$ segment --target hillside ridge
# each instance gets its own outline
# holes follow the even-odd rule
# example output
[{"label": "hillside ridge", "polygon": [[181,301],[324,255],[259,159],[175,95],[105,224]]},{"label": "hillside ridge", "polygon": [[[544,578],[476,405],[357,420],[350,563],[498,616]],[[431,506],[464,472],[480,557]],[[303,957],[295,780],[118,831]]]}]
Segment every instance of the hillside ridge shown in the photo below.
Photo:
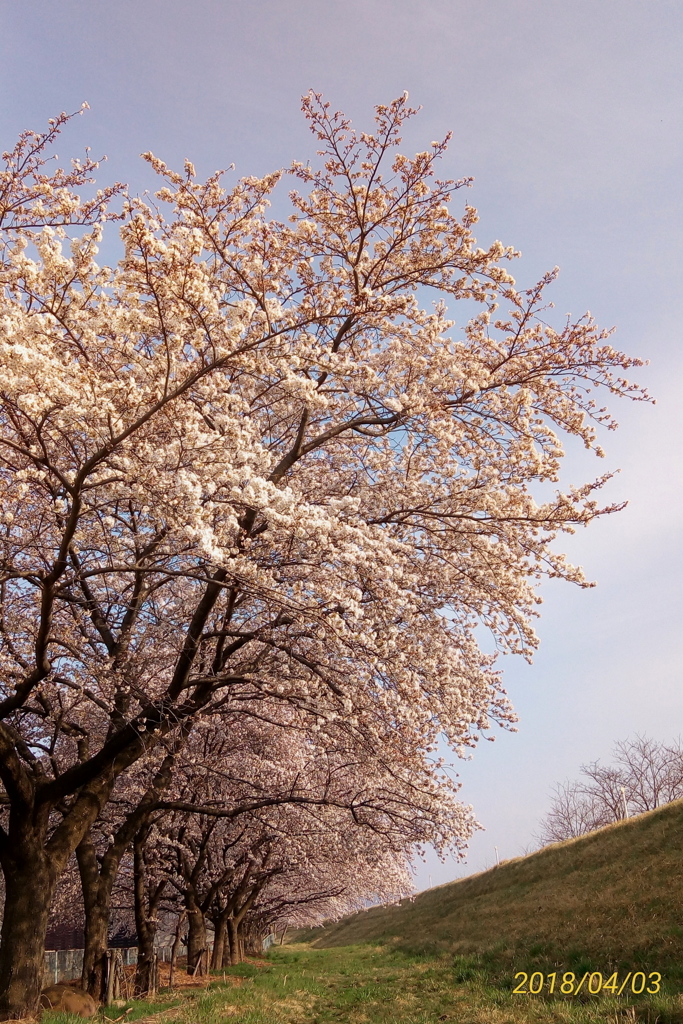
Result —
[{"label": "hillside ridge", "polygon": [[424,891],[398,905],[371,908],[300,936],[320,948],[368,942],[391,943],[412,952],[452,952],[459,955],[477,954],[512,963],[584,963],[600,970],[629,965],[655,970],[683,962],[683,799],[606,827],[584,836],[548,846],[523,857],[509,859],[490,869]]}]

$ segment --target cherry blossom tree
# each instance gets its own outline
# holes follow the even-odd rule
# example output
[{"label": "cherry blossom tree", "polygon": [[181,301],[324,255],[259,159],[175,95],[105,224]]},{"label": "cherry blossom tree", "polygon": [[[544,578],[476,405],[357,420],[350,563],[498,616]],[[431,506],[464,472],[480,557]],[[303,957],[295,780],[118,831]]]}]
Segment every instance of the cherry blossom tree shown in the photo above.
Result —
[{"label": "cherry blossom tree", "polygon": [[[506,266],[515,253],[498,242],[482,250],[474,240],[475,210],[451,214],[448,203],[467,182],[439,181],[434,175],[445,141],[411,158],[399,153],[401,125],[414,114],[404,97],[377,109],[375,134],[360,133],[313,94],[303,108],[323,152],[321,168],[295,163],[290,222],[267,220],[267,204],[282,172],[225,186],[220,173],[201,183],[189,161],[181,175],[147,154],[162,182],[155,201],[127,198],[120,231],[124,254],[116,268],[101,267],[95,259],[115,190],[79,199],[93,164],[49,173],[42,156],[63,118],[44,136],[25,135],[6,158],[1,180],[0,486],[2,514],[0,770],[8,816],[0,840],[7,894],[0,954],[0,1018],[32,1013],[40,986],[45,928],[56,880],[128,770],[191,719],[230,710],[267,717],[279,706],[292,707],[320,737],[341,721],[380,759],[422,774],[438,807],[438,775],[428,761],[439,738],[462,750],[493,720],[509,724],[514,717],[491,658],[477,646],[476,626],[487,625],[500,649],[530,655],[536,642],[531,625],[538,579],[547,574],[585,583],[551,546],[554,537],[603,513],[592,494],[601,481],[554,494],[562,452],[559,431],[579,438],[596,453],[595,424],[615,425],[593,392],[644,397],[623,375],[636,362],[615,350],[588,317],[555,330],[541,311],[548,276],[528,292],[517,292]],[[477,303],[480,310],[459,334],[445,303]],[[431,289],[437,305],[421,304]]]},{"label": "cherry blossom tree", "polygon": [[230,944],[231,961],[241,958],[243,946],[259,954],[265,936],[278,928],[311,926],[338,919],[377,903],[393,903],[411,894],[414,890],[409,851],[392,848],[374,834],[351,828],[337,815],[336,824],[327,815],[327,821],[306,819],[297,827],[289,821],[287,837],[294,830],[297,842],[284,844],[271,853],[274,863],[280,856],[279,869],[272,871],[239,921],[239,927]]},{"label": "cherry blossom tree", "polygon": [[[367,849],[372,863],[381,864],[384,852],[403,860],[419,847],[458,848],[476,826],[471,811],[457,802],[455,784],[430,772],[416,770],[417,755],[407,759],[407,743],[392,752],[391,741],[384,744],[382,761],[341,719],[327,725],[324,734],[307,732],[305,716],[281,707],[272,709],[272,721],[242,716],[227,730],[223,721],[202,723],[191,738],[173,785],[175,792],[157,803],[158,811],[172,811],[170,819],[156,819],[157,881],[164,878],[181,893],[188,923],[188,970],[193,971],[207,947],[207,918],[213,921],[216,938],[214,949],[215,966],[220,966],[220,950],[230,932],[233,955],[240,925],[266,884],[302,860],[296,845],[303,841],[320,853],[331,835],[342,844],[328,860],[348,860],[352,848],[359,866]],[[408,763],[400,764],[400,751]]]},{"label": "cherry blossom tree", "polygon": [[[193,971],[207,946],[206,917],[211,916],[222,938],[230,927],[236,931],[269,876],[263,871],[249,882],[244,899],[237,883],[219,908],[216,899],[236,876],[234,857],[225,862],[225,854],[238,840],[227,841],[220,824],[237,823],[237,836],[251,835],[242,819],[280,806],[331,807],[348,812],[343,828],[368,827],[402,852],[418,844],[459,847],[475,825],[473,819],[455,799],[456,786],[426,770],[418,771],[418,751],[406,765],[407,743],[394,750],[390,736],[382,746],[382,761],[373,756],[371,744],[361,742],[357,730],[347,730],[342,719],[321,733],[307,730],[307,717],[281,705],[269,708],[272,721],[261,721],[265,706],[259,706],[202,720],[189,738],[181,732],[170,750],[167,741],[119,778],[107,806],[76,849],[85,915],[84,987],[98,1000],[104,997],[110,918],[119,869],[133,842],[134,858],[129,905],[134,906],[139,945],[137,988],[145,992],[150,983],[159,910],[171,884],[182,893],[188,924],[188,970]],[[246,846],[242,842],[239,867],[253,865],[256,849],[251,838]],[[217,861],[221,866],[200,893],[199,881]],[[165,858],[159,843],[149,845],[149,835],[166,836]],[[169,858],[168,836],[174,836],[173,856]],[[261,822],[258,836],[273,830]],[[173,816],[168,823],[162,818],[172,810]],[[202,811],[203,821],[191,821]],[[285,841],[282,827],[277,839]]]},{"label": "cherry blossom tree", "polygon": [[282,804],[232,819],[187,814],[160,827],[156,837],[157,851],[148,848],[148,858],[156,862],[157,875],[146,885],[151,912],[145,915],[149,920],[158,912],[161,887],[167,884],[181,892],[188,923],[188,972],[197,971],[209,946],[207,923],[211,920],[214,932],[212,966],[216,968],[242,960],[245,930],[260,934],[287,916],[290,920],[314,923],[323,918],[337,917],[372,902],[394,900],[413,890],[409,867],[413,835],[405,834],[402,845],[394,830],[390,838],[380,830],[355,822],[340,807]]}]

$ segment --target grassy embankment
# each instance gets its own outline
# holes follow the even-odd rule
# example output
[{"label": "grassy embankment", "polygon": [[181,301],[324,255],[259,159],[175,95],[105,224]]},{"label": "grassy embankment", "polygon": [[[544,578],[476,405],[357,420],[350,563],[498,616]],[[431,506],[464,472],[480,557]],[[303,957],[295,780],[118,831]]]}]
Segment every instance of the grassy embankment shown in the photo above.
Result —
[{"label": "grassy embankment", "polygon": [[[129,1013],[107,1010],[107,1017],[133,1022],[154,1016],[155,1023],[202,1024],[409,1024],[546,1024],[614,1024],[631,1021],[665,1024],[683,1024],[683,896],[683,801],[573,842],[554,846],[527,857],[509,861],[490,871],[426,892],[399,907],[374,909],[298,937],[307,941],[274,950],[262,961],[230,969],[206,990],[161,995],[155,1004],[136,1002]],[[574,972],[578,979],[589,971],[618,972],[620,982],[629,971],[662,972],[662,995],[589,995],[584,989],[579,996],[514,995],[514,972]],[[45,1015],[45,1024],[66,1024],[64,1016]]]},{"label": "grassy embankment", "polygon": [[551,846],[526,857],[507,861],[488,871],[427,891],[398,907],[382,907],[356,914],[328,928],[301,935],[319,948],[371,942],[389,943],[407,952],[436,953],[445,952],[476,957],[504,970],[561,968],[583,972],[589,970],[659,970],[683,991],[683,801],[677,801],[662,808],[607,827],[579,839]]}]

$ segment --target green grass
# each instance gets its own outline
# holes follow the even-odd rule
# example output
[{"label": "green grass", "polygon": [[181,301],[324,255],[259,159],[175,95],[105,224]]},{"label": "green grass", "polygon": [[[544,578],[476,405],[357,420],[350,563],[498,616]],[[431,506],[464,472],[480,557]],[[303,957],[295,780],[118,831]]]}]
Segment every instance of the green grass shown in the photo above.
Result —
[{"label": "green grass", "polygon": [[[227,969],[225,983],[221,975],[207,990],[187,990],[173,993],[173,1001],[180,999],[179,1024],[403,1024],[435,1024],[446,1021],[456,1024],[622,1024],[639,1021],[649,1024],[681,1024],[683,1020],[683,998],[673,995],[620,999],[598,997],[546,999],[530,996],[513,996],[509,979],[495,979],[481,959],[442,953],[438,955],[409,954],[395,948],[366,945],[320,949],[302,945],[273,950],[261,966],[248,965]],[[147,1017],[170,1005],[162,996],[153,1004],[138,1001],[126,1019]],[[44,1024],[76,1024],[77,1018],[46,1013]],[[124,1011],[109,1009],[105,1015],[114,1019]]]},{"label": "green grass", "polygon": [[683,800],[567,843],[556,844],[532,855],[505,862],[490,870],[423,893],[399,907],[379,907],[353,915],[328,928],[310,930],[300,936],[320,948],[381,942],[410,953],[446,953],[477,957],[486,970],[498,977],[520,970],[626,971],[630,970],[661,971],[678,991],[683,990]]},{"label": "green grass", "polygon": [[[230,968],[206,989],[161,994],[154,1003],[135,1002],[126,1022],[148,1017],[179,1002],[177,1024],[434,1024],[438,1021],[471,1024],[683,1024],[683,800],[566,844],[557,844],[530,856],[506,862],[490,871],[429,891],[398,907],[381,907],[357,914],[329,927],[299,935],[299,943],[272,950],[263,962]],[[591,970],[626,975],[627,971],[662,972],[662,993],[653,995],[604,996],[514,995],[514,972],[573,972],[580,977]],[[75,1024],[66,1015],[44,1014],[45,1024]],[[111,1009],[105,1015],[114,1020],[124,1012]]]}]

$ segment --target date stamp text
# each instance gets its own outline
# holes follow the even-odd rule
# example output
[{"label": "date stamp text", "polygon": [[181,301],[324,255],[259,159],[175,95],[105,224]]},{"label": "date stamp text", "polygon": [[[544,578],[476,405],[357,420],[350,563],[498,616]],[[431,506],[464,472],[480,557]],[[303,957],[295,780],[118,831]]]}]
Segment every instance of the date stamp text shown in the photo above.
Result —
[{"label": "date stamp text", "polygon": [[583,992],[592,995],[604,993],[616,996],[647,993],[652,994],[659,993],[662,977],[660,972],[629,972],[621,979],[616,971],[607,977],[598,971],[584,973],[582,977],[570,972],[554,972],[546,974],[539,972],[528,973],[519,971],[514,976],[515,981],[519,980],[512,994],[524,994],[539,995],[543,993],[576,996]]}]

